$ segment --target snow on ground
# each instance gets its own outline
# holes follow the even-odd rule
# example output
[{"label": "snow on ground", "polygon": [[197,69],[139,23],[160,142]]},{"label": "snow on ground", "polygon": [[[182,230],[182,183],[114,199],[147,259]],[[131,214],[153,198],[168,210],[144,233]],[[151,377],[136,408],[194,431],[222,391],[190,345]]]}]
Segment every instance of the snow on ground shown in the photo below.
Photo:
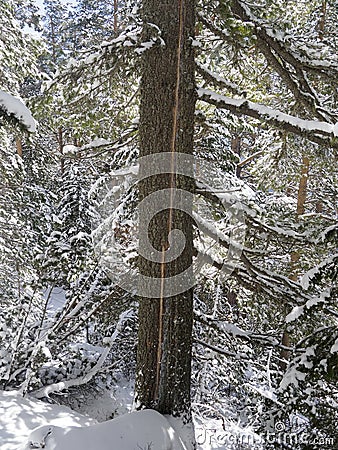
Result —
[{"label": "snow on ground", "polygon": [[[107,391],[103,396],[99,396],[82,410],[102,420],[107,417],[109,409],[114,419],[99,423],[94,419],[85,416],[66,407],[53,404],[48,404],[35,399],[24,398],[16,391],[0,392],[0,450],[27,450],[43,448],[47,450],[185,450],[186,446],[184,442],[189,436],[183,434],[178,421],[172,418],[167,418],[152,410],[131,412],[132,398],[132,387],[129,383],[118,387],[117,391],[111,394]],[[235,450],[239,448],[257,450],[262,448],[258,436],[248,429],[244,430],[232,422],[226,423],[222,420],[205,420],[195,419],[195,433],[198,450]]]},{"label": "snow on ground", "polygon": [[48,450],[143,450],[183,450],[187,447],[183,446],[173,427],[165,417],[153,410],[145,410],[130,413],[109,421],[87,427],[63,427],[46,425],[39,428],[31,433],[26,444],[21,450],[29,450],[33,448],[44,448]]},{"label": "snow on ground", "polygon": [[44,403],[40,401],[24,398],[17,391],[7,391],[9,392],[0,391],[0,450],[17,450],[27,438],[30,432],[35,428],[42,425],[49,424],[62,427],[81,427],[96,424],[95,420],[84,416],[71,410],[70,408]]},{"label": "snow on ground", "polygon": [[169,422],[166,418],[155,411],[150,410],[128,413],[106,422],[98,423],[94,420],[76,413],[68,408],[44,403],[36,400],[24,398],[16,391],[6,392],[0,391],[0,450],[27,450],[43,448],[49,450],[182,450],[186,448],[174,428],[175,424]]},{"label": "snow on ground", "polygon": [[[81,405],[74,407],[77,411],[90,417],[95,418],[98,422],[102,422],[114,418],[132,411],[134,394],[134,387],[132,382],[122,379],[113,391],[103,390],[100,395],[98,395],[94,398],[86,398],[89,400],[84,403],[83,401]],[[73,405],[71,405],[72,409]]]}]

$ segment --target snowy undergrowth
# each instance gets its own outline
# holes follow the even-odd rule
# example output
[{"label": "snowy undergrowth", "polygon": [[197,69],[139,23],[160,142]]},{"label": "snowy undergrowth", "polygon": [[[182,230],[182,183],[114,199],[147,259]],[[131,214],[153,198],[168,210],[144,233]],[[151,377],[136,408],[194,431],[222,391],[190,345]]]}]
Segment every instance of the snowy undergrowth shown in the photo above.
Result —
[{"label": "snowy undergrowth", "polygon": [[99,422],[103,422],[117,417],[132,411],[132,407],[134,394],[134,390],[133,383],[122,378],[113,388],[109,390],[103,388],[93,393],[85,393],[85,399],[80,399],[76,402],[73,400],[77,400],[77,396],[73,399],[69,401],[67,406],[81,414],[94,418]]}]

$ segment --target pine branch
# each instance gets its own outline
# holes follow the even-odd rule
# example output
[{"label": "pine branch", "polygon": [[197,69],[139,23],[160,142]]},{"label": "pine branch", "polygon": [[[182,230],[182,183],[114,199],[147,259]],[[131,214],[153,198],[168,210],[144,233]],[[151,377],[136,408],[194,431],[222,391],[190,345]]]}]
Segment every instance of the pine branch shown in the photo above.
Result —
[{"label": "pine branch", "polygon": [[[326,63],[319,66],[312,63],[310,58],[305,60],[298,55],[286,46],[284,41],[280,40],[273,31],[268,29],[265,23],[254,16],[249,7],[239,0],[232,1],[232,9],[235,15],[245,22],[254,23],[258,46],[268,61],[279,74],[286,83],[297,100],[317,116],[321,120],[337,121],[337,116],[324,108],[310,84],[305,74],[305,70],[314,71],[318,74],[329,76],[332,81],[332,73],[335,78],[338,73],[338,67],[331,65],[329,71]],[[293,69],[294,75],[291,75],[293,71],[286,67],[286,62]]]},{"label": "pine branch", "polygon": [[205,81],[209,82],[215,86],[231,91],[234,94],[240,96],[246,96],[246,92],[241,89],[240,87],[233,83],[229,82],[217,74],[212,72],[208,69],[198,62],[196,62],[196,71],[202,76]]},{"label": "pine branch", "polygon": [[251,261],[246,266],[242,264],[233,264],[227,261],[218,261],[213,257],[207,253],[199,251],[195,247],[194,254],[195,257],[199,256],[204,263],[214,267],[225,274],[225,276],[232,277],[237,280],[240,285],[246,289],[257,294],[266,295],[271,298],[275,298],[287,305],[291,306],[298,305],[311,298],[302,292],[300,285],[294,282],[294,286],[289,285],[285,282],[284,277],[279,276],[278,274],[268,273],[254,265]]},{"label": "pine branch", "polygon": [[228,357],[232,357],[238,360],[244,360],[251,361],[251,358],[246,355],[247,354],[241,353],[237,353],[225,350],[225,349],[212,345],[206,342],[199,339],[194,339],[194,342],[217,353]]},{"label": "pine branch", "polygon": [[[280,340],[276,337],[269,335],[257,334],[250,331],[246,331],[241,329],[233,324],[229,324],[225,322],[216,321],[204,316],[198,312],[194,312],[194,320],[213,329],[219,334],[230,334],[232,338],[237,338],[241,340],[256,342],[265,346],[270,347],[280,348],[289,351],[294,351],[294,348],[286,347],[280,344]],[[297,350],[302,351],[301,348]]]},{"label": "pine branch", "polygon": [[306,120],[293,116],[284,113],[266,106],[251,102],[245,99],[235,99],[217,94],[210,90],[200,88],[198,91],[199,99],[215,106],[221,109],[225,109],[235,114],[243,114],[247,116],[252,117],[284,131],[300,136],[320,145],[324,145],[338,150],[338,126],[325,122]]},{"label": "pine branch", "polygon": [[[258,214],[256,210],[246,205],[242,204],[242,209],[245,215],[245,222],[249,224],[257,230],[265,232],[271,237],[281,240],[285,240],[294,242],[298,245],[318,244],[317,240],[311,240],[307,235],[307,233],[298,233],[293,230],[285,229],[277,226],[275,227],[271,226],[257,218]],[[219,195],[214,189],[200,182],[196,182],[196,192],[208,200],[219,205],[223,208],[229,208],[233,206],[234,202],[229,194],[229,198],[225,198],[223,195]],[[235,202],[239,202],[237,198]]]}]

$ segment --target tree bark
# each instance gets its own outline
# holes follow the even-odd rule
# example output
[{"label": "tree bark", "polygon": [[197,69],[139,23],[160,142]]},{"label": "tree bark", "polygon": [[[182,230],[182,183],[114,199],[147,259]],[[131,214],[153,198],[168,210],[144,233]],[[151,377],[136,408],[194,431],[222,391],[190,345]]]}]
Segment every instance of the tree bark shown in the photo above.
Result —
[{"label": "tree bark", "polygon": [[[305,213],[305,205],[307,197],[308,181],[309,169],[310,165],[310,161],[308,157],[304,155],[302,161],[301,177],[299,182],[297,200],[297,217]],[[297,281],[298,277],[298,265],[300,257],[300,253],[297,251],[293,251],[290,256],[291,260],[291,272],[289,278],[294,281]],[[285,370],[288,365],[284,362],[288,360],[290,355],[288,350],[281,350],[281,357],[282,361],[280,365],[281,369]],[[282,337],[282,345],[286,347],[290,347],[290,337],[288,332],[284,329]]]},{"label": "tree bark", "polygon": [[117,15],[118,11],[118,0],[114,0],[114,33],[117,34],[118,28],[118,19]]},{"label": "tree bark", "polygon": [[[190,391],[193,305],[193,291],[190,281],[187,282],[187,289],[182,288],[182,293],[172,295],[167,286],[170,278],[192,268],[193,242],[191,204],[188,210],[185,204],[184,192],[192,193],[194,188],[192,156],[193,152],[194,112],[196,98],[194,76],[194,55],[192,43],[195,21],[194,0],[166,0],[159,2],[152,0],[144,0],[142,13],[144,22],[143,42],[147,42],[154,31],[154,23],[159,29],[165,45],[158,45],[144,52],[142,59],[142,69],[139,135],[140,139],[139,225],[140,229],[139,245],[142,249],[147,240],[162,256],[161,261],[150,261],[151,255],[139,255],[139,268],[141,276],[156,281],[158,289],[155,296],[145,280],[140,286],[139,321],[136,391],[135,401],[138,408],[153,408],[162,413],[182,418],[185,424],[191,424]],[[166,251],[176,243],[168,240],[169,234],[173,229],[182,231],[185,239],[184,249],[176,259],[169,261]],[[150,164],[157,164],[155,160],[144,159],[160,153],[171,155],[171,174],[154,167],[159,173],[155,176],[147,176]],[[158,201],[157,192],[168,189],[170,200],[147,224],[147,211]],[[176,173],[177,154],[187,154],[187,166],[182,176]]]},{"label": "tree bark", "polygon": [[23,154],[23,151],[22,142],[20,138],[16,138],[16,146],[18,155],[22,158]]},{"label": "tree bark", "polygon": [[321,10],[318,25],[317,23],[317,27],[319,35],[320,40],[323,40],[324,38],[324,34],[326,21],[327,9],[327,0],[322,0]]},{"label": "tree bark", "polygon": [[62,176],[64,173],[64,167],[65,163],[63,155],[64,142],[63,139],[63,132],[62,128],[58,128],[57,134],[57,138],[59,147],[60,157],[60,171]]}]

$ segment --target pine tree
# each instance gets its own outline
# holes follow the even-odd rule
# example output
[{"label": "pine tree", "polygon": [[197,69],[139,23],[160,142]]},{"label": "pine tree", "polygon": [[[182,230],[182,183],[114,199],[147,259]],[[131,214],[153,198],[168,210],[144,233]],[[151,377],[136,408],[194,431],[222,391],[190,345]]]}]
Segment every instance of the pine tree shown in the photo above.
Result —
[{"label": "pine tree", "polygon": [[[140,204],[144,204],[140,209],[140,249],[147,247],[147,241],[164,258],[156,263],[150,261],[146,255],[140,255],[140,274],[145,281],[140,286],[139,331],[136,400],[139,407],[155,408],[162,413],[180,417],[186,425],[191,424],[190,387],[192,322],[193,318],[191,274],[181,280],[181,292],[175,295],[170,286],[171,278],[192,270],[192,211],[187,206],[183,191],[192,194],[193,186],[191,177],[193,170],[191,157],[193,150],[194,90],[194,65],[192,43],[194,32],[194,2],[162,2],[160,9],[155,1],[145,1],[143,5],[144,39],[147,39],[147,23],[152,23],[161,29],[165,47],[156,47],[145,53],[142,62],[140,113]],[[188,155],[187,173],[177,175],[174,162],[169,173],[161,173],[156,176],[146,176],[150,166],[156,170],[156,163],[151,160],[164,151],[174,159]],[[180,257],[172,262],[166,260],[166,252],[171,246],[167,238],[175,228],[184,233],[185,247]],[[147,222],[148,209],[160,207],[156,199],[148,202],[152,194],[163,190],[170,194],[165,208],[156,215],[148,228]],[[189,449],[194,445],[190,441]],[[149,280],[155,281],[154,286]]]},{"label": "pine tree", "polygon": [[[141,274],[151,275],[160,286],[159,294],[140,299],[138,361],[137,398],[140,407],[151,407],[183,418],[186,425],[190,422],[189,380],[191,341],[195,340],[196,357],[192,377],[197,399],[212,401],[220,416],[227,414],[217,397],[226,399],[234,416],[243,427],[251,423],[263,436],[272,419],[287,421],[295,415],[305,415],[308,427],[329,437],[335,420],[334,414],[336,361],[336,222],[337,78],[335,15],[332,2],[317,1],[304,4],[266,1],[256,4],[232,0],[197,5],[197,19],[194,25],[190,1],[180,3],[186,21],[180,21],[180,8],[167,2],[163,14],[153,0],[144,2],[141,17],[133,11],[126,20],[119,20],[122,30],[117,39],[114,28],[95,31],[88,40],[96,45],[94,54],[87,48],[82,35],[78,46],[86,52],[56,77],[46,96],[52,99],[42,109],[57,136],[61,130],[66,139],[77,144],[76,154],[95,168],[96,186],[107,184],[106,204],[111,199],[121,201],[119,207],[112,206],[106,224],[115,224],[101,240],[112,245],[111,260],[120,250],[127,261],[134,259],[135,241],[132,210],[135,206],[135,192],[126,180],[124,194],[108,184],[110,176],[136,162],[136,154],[140,149],[140,199],[144,200],[159,189],[173,186],[195,194],[198,204],[185,215],[161,210],[149,224],[149,236],[152,244],[161,255],[176,242],[167,237],[174,225],[186,234],[186,248],[176,262],[148,262],[150,252],[139,257]],[[72,217],[57,237],[55,244],[66,243],[69,273],[78,280],[78,290],[71,290],[56,330],[81,340],[85,334],[85,320],[79,320],[79,311],[96,321],[93,302],[105,290],[104,274],[85,277],[90,266],[83,256],[91,252],[88,235],[84,241],[72,240],[84,224],[80,221],[69,234],[73,222],[74,202],[65,200],[62,218]],[[196,116],[194,143],[196,157],[196,186],[181,174],[144,177],[151,166],[144,164],[145,158],[173,150],[179,164],[181,152],[191,156],[193,112]],[[195,328],[191,336],[192,292],[167,298],[164,291],[172,275],[191,264],[193,256],[209,263],[197,275],[195,293]],[[302,210],[297,214],[297,195],[303,158],[309,168],[306,197]],[[194,82],[191,66],[190,43],[195,49],[196,77],[198,104],[194,112]],[[63,164],[56,163],[57,169],[67,173],[68,157],[62,153],[63,143],[59,139],[57,151]],[[281,351],[289,354],[289,364],[285,371],[280,371]],[[73,194],[74,177],[64,178],[64,188]],[[215,390],[214,398],[198,389],[201,382]],[[141,231],[145,228],[146,209],[140,202]],[[296,268],[290,266],[290,253],[299,255]],[[94,11],[92,2],[80,2],[90,15]],[[291,343],[281,342],[286,326],[291,338]],[[193,36],[195,30],[198,37],[187,44],[187,35]],[[59,342],[51,334],[56,354]],[[93,326],[102,331],[105,327],[98,321]],[[146,293],[152,283],[147,283],[140,292]],[[195,230],[194,249],[191,248],[193,226]],[[68,199],[83,198],[84,191]],[[146,238],[141,232],[141,251]],[[181,65],[176,73],[178,52]],[[88,34],[97,17],[86,28]],[[141,74],[142,80],[138,91],[138,78]],[[93,182],[84,176],[84,184]],[[244,228],[245,238],[238,231]],[[95,284],[96,294],[89,286]],[[178,30],[183,22],[183,34]]]},{"label": "pine tree", "polygon": [[74,48],[71,39],[71,34],[69,30],[69,11],[66,5],[59,0],[44,0],[44,4],[45,14],[43,18],[43,35],[46,41],[49,54],[47,57],[43,58],[42,63],[47,72],[53,72],[64,64],[72,54]]}]

